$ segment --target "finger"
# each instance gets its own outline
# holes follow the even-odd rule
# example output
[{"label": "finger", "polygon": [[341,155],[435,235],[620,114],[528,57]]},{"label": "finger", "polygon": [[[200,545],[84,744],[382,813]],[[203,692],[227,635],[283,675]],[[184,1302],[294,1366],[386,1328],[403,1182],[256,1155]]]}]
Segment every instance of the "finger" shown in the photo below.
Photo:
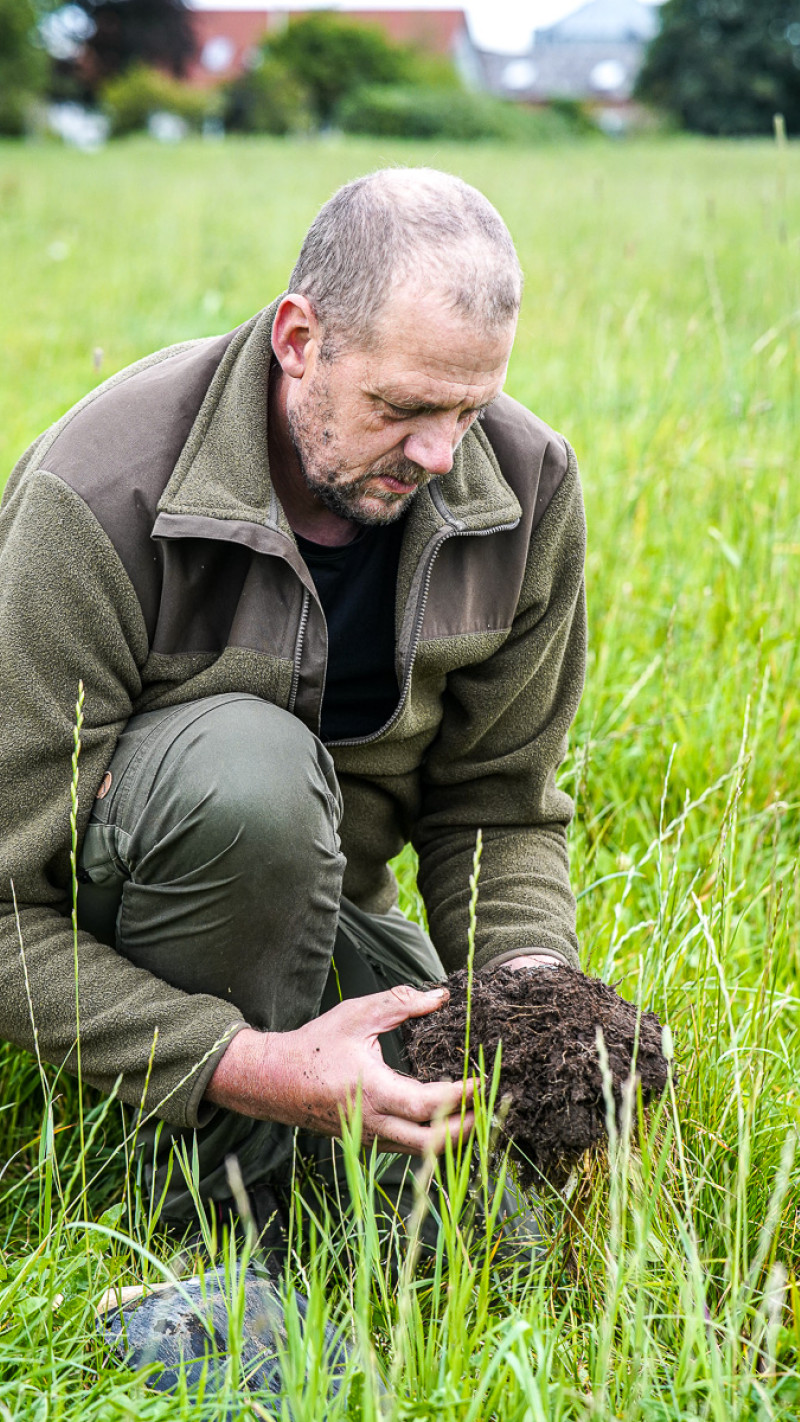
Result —
[{"label": "finger", "polygon": [[461,1140],[466,1141],[474,1130],[474,1115],[469,1111],[463,1115],[428,1127],[388,1117],[380,1123],[380,1132],[376,1139],[379,1151],[424,1156],[430,1153],[441,1154],[445,1149],[448,1137],[454,1146]]},{"label": "finger", "polygon": [[460,1110],[463,1104],[472,1102],[476,1082],[470,1077],[467,1081],[422,1083],[388,1069],[375,1081],[370,1084],[369,1103],[376,1111],[414,1122],[430,1122],[439,1117],[444,1117]]},{"label": "finger", "polygon": [[360,1028],[375,1036],[392,1029],[411,1017],[418,1017],[435,1011],[450,998],[447,988],[437,987],[427,991],[421,991],[405,984],[400,984],[387,991],[350,1000],[347,1004],[351,1024],[356,1030]]}]

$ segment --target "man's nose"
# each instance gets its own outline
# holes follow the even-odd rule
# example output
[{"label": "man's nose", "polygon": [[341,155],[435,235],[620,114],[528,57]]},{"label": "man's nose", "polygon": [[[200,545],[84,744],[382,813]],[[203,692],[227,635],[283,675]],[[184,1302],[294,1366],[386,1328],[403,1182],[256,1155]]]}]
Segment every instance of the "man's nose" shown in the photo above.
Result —
[{"label": "man's nose", "polygon": [[403,451],[407,458],[434,476],[446,474],[452,469],[455,438],[455,430],[449,425],[432,425],[415,431],[408,435],[403,444]]}]

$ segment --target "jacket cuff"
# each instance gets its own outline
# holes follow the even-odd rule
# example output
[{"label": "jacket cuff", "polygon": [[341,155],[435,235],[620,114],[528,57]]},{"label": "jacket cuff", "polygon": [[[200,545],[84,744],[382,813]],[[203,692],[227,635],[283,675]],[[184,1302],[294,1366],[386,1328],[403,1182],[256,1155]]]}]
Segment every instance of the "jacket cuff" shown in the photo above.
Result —
[{"label": "jacket cuff", "polygon": [[205,1094],[216,1068],[234,1037],[249,1024],[245,1020],[240,1019],[231,1025],[228,1035],[215,1051],[205,1058],[192,1079],[191,1086],[185,1109],[185,1128],[199,1129],[207,1124],[220,1108],[205,1099]]},{"label": "jacket cuff", "polygon": [[517,947],[495,955],[481,964],[480,971],[497,967],[516,958],[530,954],[535,954],[540,957],[552,960],[555,965],[572,966],[566,956],[551,948],[526,947],[522,948]]}]

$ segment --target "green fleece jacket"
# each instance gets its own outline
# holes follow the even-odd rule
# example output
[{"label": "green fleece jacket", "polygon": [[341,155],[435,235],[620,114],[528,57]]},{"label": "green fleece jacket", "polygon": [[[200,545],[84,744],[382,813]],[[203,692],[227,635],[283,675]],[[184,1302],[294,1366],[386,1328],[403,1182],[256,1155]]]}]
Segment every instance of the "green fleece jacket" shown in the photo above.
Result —
[{"label": "green fleece jacket", "polygon": [[[326,624],[313,584],[270,482],[265,411],[275,304],[232,333],[170,348],[131,366],[93,392],[32,445],[11,475],[0,510],[0,685],[4,727],[0,745],[0,1035],[32,1050],[35,1030],[43,1059],[75,1068],[76,1018],[70,904],[70,764],[78,683],[86,687],[78,821],[80,837],[120,732],[131,714],[224,692],[247,691],[288,709],[317,733],[326,666]],[[344,892],[368,912],[387,911],[397,887],[386,863],[410,840],[420,856],[419,880],[435,945],[449,971],[466,961],[470,869],[478,827],[484,832],[476,965],[537,946],[577,963],[565,833],[573,806],[554,781],[582,688],[585,661],[584,520],[575,457],[564,439],[503,395],[461,441],[452,470],[416,495],[403,534],[396,602],[396,666],[401,698],[391,719],[376,735],[330,744],[343,794]],[[106,1091],[120,1077],[122,1099],[140,1102],[153,1055],[146,1105],[177,1127],[194,1127],[204,1118],[203,1095],[221,1052],[245,1019],[230,1003],[174,989],[82,932],[78,942],[82,1072]]]}]

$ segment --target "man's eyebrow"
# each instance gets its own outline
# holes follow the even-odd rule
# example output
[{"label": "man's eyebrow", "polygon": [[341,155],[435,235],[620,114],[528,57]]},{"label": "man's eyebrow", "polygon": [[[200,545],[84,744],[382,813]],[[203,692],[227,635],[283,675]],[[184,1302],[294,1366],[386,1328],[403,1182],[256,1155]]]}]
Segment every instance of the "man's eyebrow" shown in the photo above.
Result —
[{"label": "man's eyebrow", "polygon": [[[399,409],[410,414],[421,415],[436,414],[451,407],[441,405],[410,402],[401,397],[393,398],[388,394],[370,390],[371,397],[393,408]],[[462,414],[481,414],[486,410],[496,397],[478,404],[464,407]]]}]

